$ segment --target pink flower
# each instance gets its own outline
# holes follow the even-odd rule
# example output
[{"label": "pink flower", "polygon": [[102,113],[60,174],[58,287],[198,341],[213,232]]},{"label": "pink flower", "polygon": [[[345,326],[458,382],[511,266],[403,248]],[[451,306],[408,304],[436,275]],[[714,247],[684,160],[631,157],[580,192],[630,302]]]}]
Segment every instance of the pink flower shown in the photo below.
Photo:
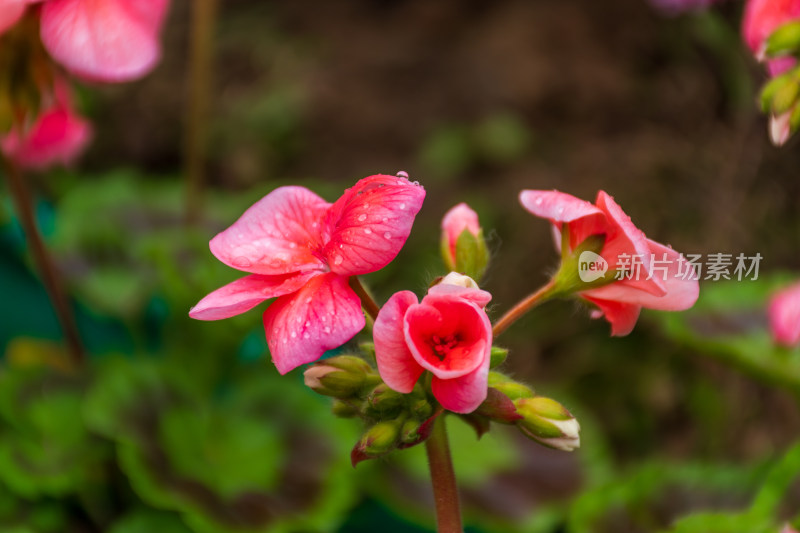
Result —
[{"label": "pink flower", "polygon": [[[745,41],[759,61],[764,59],[764,50],[766,41],[774,31],[784,24],[800,18],[800,0],[749,0],[745,9],[742,25],[742,34]],[[776,76],[792,67],[795,59],[789,58],[779,58],[769,62],[768,67],[771,75]]]},{"label": "pink flower", "polygon": [[690,308],[697,299],[700,289],[694,272],[682,255],[668,247],[646,238],[610,196],[603,191],[599,192],[594,205],[570,195],[556,191],[525,190],[520,193],[520,200],[523,206],[534,215],[550,220],[557,232],[569,231],[569,252],[591,236],[602,235],[606,239],[599,254],[607,263],[608,271],[627,274],[619,279],[605,285],[580,292],[581,296],[596,305],[600,310],[594,316],[604,316],[611,325],[613,336],[624,336],[632,331],[642,308],[676,311]]},{"label": "pink flower", "polygon": [[26,7],[27,3],[25,0],[0,0],[0,34],[1,34],[14,25],[21,17]]},{"label": "pink flower", "polygon": [[800,281],[776,293],[770,300],[768,308],[768,313],[770,328],[774,341],[778,344],[788,347],[793,347],[800,344]]},{"label": "pink flower", "polygon": [[412,292],[404,291],[394,294],[381,310],[375,323],[373,332],[378,370],[385,383],[398,392],[409,393],[425,369],[433,374],[431,385],[433,394],[444,408],[459,413],[471,413],[486,399],[492,337],[491,325],[483,308],[491,300],[491,295],[485,291],[444,282],[431,288],[420,304]]},{"label": "pink flower", "polygon": [[74,74],[85,79],[108,82],[122,82],[140,78],[149,72],[159,60],[161,52],[158,37],[168,4],[168,0],[47,0],[42,7],[41,18],[41,38],[51,56]]},{"label": "pink flower", "polygon": [[203,298],[189,313],[191,317],[202,320],[217,320],[240,314],[271,298],[278,298],[264,313],[264,324],[269,347],[276,367],[282,375],[300,365],[317,360],[325,351],[342,345],[362,329],[365,323],[359,298],[348,285],[348,277],[377,271],[392,261],[405,243],[425,195],[424,188],[403,178],[385,175],[375,175],[361,180],[332,205],[303,187],[291,186],[276,189],[251,207],[230,227],[210,241],[211,252],[224,264],[252,274],[229,284]]},{"label": "pink flower", "polygon": [[0,139],[0,151],[22,168],[41,169],[57,164],[68,164],[83,152],[91,137],[91,125],[73,111],[66,83],[58,79],[51,106],[39,114],[34,123],[28,126],[17,126]]},{"label": "pink flower", "polygon": [[470,208],[466,203],[460,203],[449,210],[443,218],[442,223],[443,238],[445,242],[442,246],[446,246],[453,265],[456,263],[456,245],[459,237],[465,229],[473,235],[477,237],[480,232],[480,227],[477,213]]}]

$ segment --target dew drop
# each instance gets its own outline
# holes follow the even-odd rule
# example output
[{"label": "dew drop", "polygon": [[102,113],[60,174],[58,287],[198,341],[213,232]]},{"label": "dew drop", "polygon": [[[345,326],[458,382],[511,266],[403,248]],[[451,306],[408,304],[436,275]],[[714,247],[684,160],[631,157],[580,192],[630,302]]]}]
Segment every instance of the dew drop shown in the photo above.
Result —
[{"label": "dew drop", "polygon": [[413,185],[418,186],[420,185],[419,181],[416,181],[416,180],[412,182]]},{"label": "dew drop", "polygon": [[306,321],[305,323],[305,327],[310,327],[310,321]]},{"label": "dew drop", "polygon": [[305,339],[309,339],[310,338],[310,334],[307,332],[303,334],[303,338]]},{"label": "dew drop", "polygon": [[331,332],[331,328],[329,326],[325,326],[323,329],[323,331],[327,334],[329,334]]},{"label": "dew drop", "polygon": [[306,304],[311,303],[312,299],[311,297],[307,297],[305,301]]},{"label": "dew drop", "polygon": [[383,223],[388,223],[388,219],[387,217],[383,217],[382,220]]},{"label": "dew drop", "polygon": [[292,242],[291,242],[289,246],[293,249],[297,247],[296,243]]},{"label": "dew drop", "polygon": [[311,224],[312,228],[317,228],[319,224],[317,223],[319,222],[314,222]]},{"label": "dew drop", "polygon": [[272,259],[274,260],[270,261],[269,266],[276,269],[280,268],[284,266],[284,262],[282,260],[278,259]]},{"label": "dew drop", "polygon": [[367,216],[365,214],[361,214],[358,218],[359,223],[360,222],[364,222],[366,220]]},{"label": "dew drop", "polygon": [[537,197],[534,203],[537,205],[541,205],[543,201],[544,200],[540,197]]},{"label": "dew drop", "polygon": [[340,265],[343,261],[343,257],[341,256],[336,256],[334,260],[334,264],[336,265]]},{"label": "dew drop", "polygon": [[245,257],[241,256],[237,257],[235,257],[232,262],[235,267],[243,268],[247,268],[251,266],[251,264],[250,260]]},{"label": "dew drop", "polygon": [[385,232],[383,236],[384,236],[385,239],[390,239],[391,237],[391,233],[389,232]]},{"label": "dew drop", "polygon": [[297,337],[297,333],[296,332],[292,332],[291,334],[291,338],[295,338]]},{"label": "dew drop", "polygon": [[364,231],[364,233],[368,235],[372,233],[372,232],[369,228],[365,228]]},{"label": "dew drop", "polygon": [[[408,178],[409,176],[407,172],[405,171],[400,171],[396,173],[396,175],[397,177]],[[403,182],[397,182],[400,184]]]},{"label": "dew drop", "polygon": [[405,203],[401,203],[400,205],[399,203],[399,208],[400,210],[404,210],[406,206],[406,204]]}]

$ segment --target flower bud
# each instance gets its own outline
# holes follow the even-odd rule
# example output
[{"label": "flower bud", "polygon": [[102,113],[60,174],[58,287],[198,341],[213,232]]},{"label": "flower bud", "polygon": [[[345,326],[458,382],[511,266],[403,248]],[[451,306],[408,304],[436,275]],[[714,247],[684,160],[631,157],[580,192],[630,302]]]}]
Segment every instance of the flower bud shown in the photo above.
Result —
[{"label": "flower bud", "polygon": [[765,53],[767,57],[773,57],[783,55],[792,55],[800,50],[800,22],[794,21],[781,26],[771,33],[766,42]]},{"label": "flower bud", "polygon": [[398,413],[404,407],[406,399],[404,395],[393,390],[383,383],[373,389],[370,393],[367,399],[367,414],[379,418],[385,418]]},{"label": "flower bud", "polygon": [[351,461],[354,467],[361,461],[379,456],[389,452],[397,447],[402,420],[390,420],[377,423],[366,431],[351,452]]},{"label": "flower bud", "polygon": [[400,433],[400,441],[405,444],[409,444],[417,442],[420,438],[420,434],[419,432],[422,425],[420,421],[410,418],[403,423]]},{"label": "flower bud", "polygon": [[355,405],[346,401],[340,399],[336,399],[333,403],[332,408],[332,413],[336,416],[342,418],[352,418],[359,415],[359,408]]},{"label": "flower bud", "polygon": [[502,364],[506,360],[509,350],[504,348],[493,346],[490,353],[490,368],[494,368]]},{"label": "flower bud", "polygon": [[348,398],[354,396],[365,384],[367,374],[372,372],[371,367],[363,360],[354,356],[344,355],[330,358],[322,361],[312,366],[304,372],[304,380],[306,385],[317,393],[338,398]]},{"label": "flower bud", "polygon": [[513,401],[514,400],[533,397],[535,393],[531,388],[521,383],[517,382],[498,372],[489,372],[488,386],[495,389]]},{"label": "flower bud", "polygon": [[516,423],[519,429],[528,437],[548,447],[565,451],[572,451],[580,446],[579,432],[580,428],[579,424],[569,411],[556,401],[545,397],[540,396],[532,398],[522,398],[515,401],[517,413],[524,418]]},{"label": "flower bud", "polygon": [[482,277],[488,263],[488,249],[479,223],[477,214],[465,203],[461,203],[449,210],[442,220],[441,252],[445,264],[449,270],[463,273],[472,278],[478,280]]},{"label": "flower bud", "polygon": [[487,393],[487,397],[474,413],[478,415],[483,416],[492,421],[508,424],[514,423],[524,418],[516,411],[516,406],[512,400],[495,388],[489,387]]}]

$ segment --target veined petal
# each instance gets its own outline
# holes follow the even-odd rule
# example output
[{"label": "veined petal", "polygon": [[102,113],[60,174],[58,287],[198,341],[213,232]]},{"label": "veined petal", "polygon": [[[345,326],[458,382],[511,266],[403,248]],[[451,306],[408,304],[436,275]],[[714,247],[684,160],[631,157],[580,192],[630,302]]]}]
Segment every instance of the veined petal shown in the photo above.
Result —
[{"label": "veined petal", "polygon": [[400,177],[384,175],[376,175],[362,179],[351,188],[331,207],[328,217],[328,228],[330,232],[330,239],[324,250],[324,255],[332,271],[344,275],[358,275],[376,271],[385,266],[394,259],[407,240],[416,215],[419,211],[425,196],[425,190],[420,186]]},{"label": "veined petal", "polygon": [[431,383],[433,395],[445,409],[458,413],[469,413],[477,409],[486,398],[488,393],[488,375],[490,364],[488,350],[482,364],[471,373],[454,379],[441,379],[434,376]]},{"label": "veined petal", "polygon": [[168,5],[168,0],[49,0],[43,4],[41,18],[41,38],[51,56],[73,73],[86,79],[111,82],[129,81],[143,76],[153,68],[160,58],[160,46],[158,40],[158,33]]},{"label": "veined petal", "polygon": [[304,273],[279,276],[268,276],[256,274],[246,276],[224,286],[209,294],[190,310],[189,314],[191,318],[202,320],[218,320],[228,318],[246,312],[267,299],[282,296],[297,291],[311,278],[319,274],[315,272]]},{"label": "veined petal", "polygon": [[645,234],[635,226],[629,217],[614,200],[611,196],[603,191],[599,191],[596,202],[597,206],[605,213],[608,227],[605,244],[600,255],[608,262],[610,270],[616,270],[621,263],[621,259],[626,255],[630,260],[630,266],[635,261],[641,264],[637,267],[639,272],[634,272],[631,279],[626,281],[627,285],[650,293],[656,296],[663,296],[666,292],[664,284],[658,277],[652,276],[651,263],[651,251]]},{"label": "veined petal", "polygon": [[331,273],[314,276],[297,292],[278,298],[264,313],[264,325],[268,343],[274,364],[280,373],[284,374],[303,364],[313,362],[323,355],[325,351],[339,347],[358,333],[365,325],[365,318],[361,308],[361,301],[349,286],[347,278]]},{"label": "veined petal", "polygon": [[453,295],[473,303],[477,305],[481,308],[485,307],[493,298],[489,292],[483,290],[445,283],[440,283],[428,289],[428,294],[439,295]]},{"label": "veined petal", "polygon": [[379,373],[386,384],[395,391],[403,393],[410,393],[422,373],[423,369],[414,359],[406,344],[404,333],[404,315],[409,307],[418,303],[416,295],[409,291],[401,291],[393,295],[381,309],[374,324],[373,333],[376,360]]},{"label": "veined petal", "polygon": [[[523,190],[519,196],[520,201],[524,208],[536,216],[550,220],[560,232],[563,224],[568,224],[570,232],[570,247],[574,248],[588,237],[595,234],[604,234],[606,230],[605,214],[595,205],[568,194],[553,190]],[[557,247],[560,247],[560,236],[556,239]]]},{"label": "veined petal", "polygon": [[288,186],[275,189],[248,209],[234,224],[211,240],[210,249],[217,258],[227,265],[247,272],[270,275],[280,275],[294,272],[324,269],[324,264],[317,255],[321,246],[324,218],[330,204],[306,188],[297,186]]},{"label": "veined petal", "polygon": [[645,292],[636,285],[632,286],[627,282],[617,282],[595,289],[583,292],[581,296],[634,305],[652,309],[671,311],[680,311],[692,308],[699,295],[699,285],[694,271],[682,255],[673,249],[651,240],[647,240],[648,246],[653,256],[653,277],[659,279],[665,292],[660,296]]},{"label": "veined petal", "polygon": [[641,310],[641,306],[620,302],[600,299],[589,296],[585,292],[580,295],[600,308],[598,314],[592,314],[592,318],[598,318],[602,315],[611,325],[611,332],[612,336],[626,336],[632,331],[638,319]]}]

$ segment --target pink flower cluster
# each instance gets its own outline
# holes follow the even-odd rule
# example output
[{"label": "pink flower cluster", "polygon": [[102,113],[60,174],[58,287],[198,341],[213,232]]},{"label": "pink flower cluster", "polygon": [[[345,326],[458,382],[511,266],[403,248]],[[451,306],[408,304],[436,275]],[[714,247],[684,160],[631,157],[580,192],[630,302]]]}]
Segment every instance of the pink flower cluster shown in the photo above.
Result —
[{"label": "pink flower cluster", "polygon": [[[87,81],[106,82],[124,82],[140,78],[153,69],[160,57],[159,33],[167,10],[169,0],[0,0],[0,34],[7,32],[25,16],[38,17],[41,42],[51,57],[73,75]],[[74,111],[66,82],[55,73],[54,85],[38,88],[42,96],[42,110],[36,117],[29,117],[22,123],[17,123],[0,141],[0,148],[6,156],[22,167],[43,168],[55,163],[66,163],[78,155],[90,141],[91,131],[89,124]]]}]

